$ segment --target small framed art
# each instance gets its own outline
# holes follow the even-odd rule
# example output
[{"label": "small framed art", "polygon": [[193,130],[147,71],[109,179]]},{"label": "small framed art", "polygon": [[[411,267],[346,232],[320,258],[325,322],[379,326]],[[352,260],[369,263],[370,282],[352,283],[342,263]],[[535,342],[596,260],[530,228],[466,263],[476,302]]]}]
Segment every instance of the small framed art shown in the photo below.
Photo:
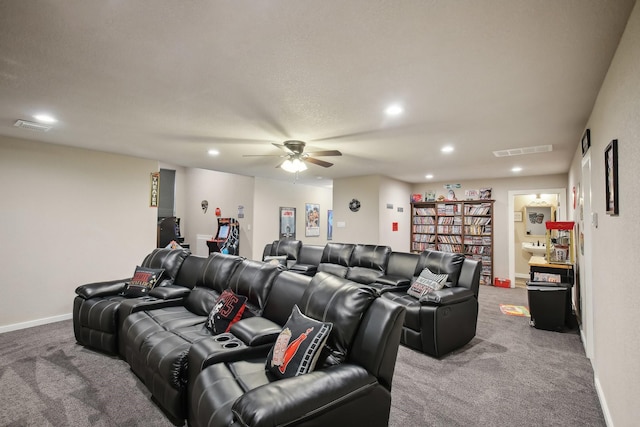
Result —
[{"label": "small framed art", "polygon": [[618,171],[618,142],[616,138],[605,148],[605,185],[606,207],[606,214],[615,216],[619,214]]}]

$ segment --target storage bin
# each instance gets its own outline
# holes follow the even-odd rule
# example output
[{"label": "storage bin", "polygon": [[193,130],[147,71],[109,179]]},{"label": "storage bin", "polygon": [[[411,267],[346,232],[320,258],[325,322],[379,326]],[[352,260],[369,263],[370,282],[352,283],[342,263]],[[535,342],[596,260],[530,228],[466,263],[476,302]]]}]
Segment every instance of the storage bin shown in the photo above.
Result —
[{"label": "storage bin", "polygon": [[538,286],[533,282],[529,282],[527,287],[528,293],[529,309],[531,317],[531,325],[538,329],[548,330],[561,332],[570,324],[569,318],[571,314],[570,285],[560,284],[557,286]]},{"label": "storage bin", "polygon": [[499,287],[506,288],[510,288],[511,286],[511,284],[510,279],[501,279],[496,277],[494,280],[494,286]]}]

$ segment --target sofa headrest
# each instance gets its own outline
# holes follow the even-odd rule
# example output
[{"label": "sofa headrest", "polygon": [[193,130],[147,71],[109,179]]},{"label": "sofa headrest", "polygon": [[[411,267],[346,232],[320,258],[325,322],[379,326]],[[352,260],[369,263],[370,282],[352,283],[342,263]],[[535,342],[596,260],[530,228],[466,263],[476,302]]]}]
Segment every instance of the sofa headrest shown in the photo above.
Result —
[{"label": "sofa headrest", "polygon": [[248,297],[246,304],[254,315],[261,315],[264,309],[266,301],[275,278],[281,271],[281,268],[279,265],[244,259],[229,279],[228,285],[235,293]]},{"label": "sofa headrest", "polygon": [[206,264],[209,259],[206,257],[190,254],[184,261],[176,277],[174,284],[192,289],[193,288],[198,285],[199,281],[201,280],[202,272]]},{"label": "sofa headrest", "polygon": [[275,278],[262,316],[280,325],[284,325],[287,321],[295,304],[299,302],[309,284],[312,277],[287,271],[284,271]]},{"label": "sofa headrest", "polygon": [[419,276],[423,269],[427,268],[432,272],[436,274],[448,274],[447,282],[450,282],[450,287],[455,287],[458,285],[458,281],[463,263],[465,259],[465,255],[458,253],[452,253],[428,250],[426,250],[421,253],[413,276]]},{"label": "sofa headrest", "polygon": [[154,250],[143,259],[142,267],[158,269],[164,269],[164,279],[167,276],[172,279],[176,278],[181,267],[186,257],[190,255],[189,251],[185,249],[175,249],[159,248]]},{"label": "sofa headrest", "polygon": [[352,252],[349,264],[350,267],[362,267],[384,272],[387,266],[389,256],[391,252],[391,248],[387,246],[361,244],[357,244]]},{"label": "sofa headrest", "polygon": [[312,279],[298,304],[301,312],[307,316],[323,322],[331,322],[333,326],[325,347],[318,362],[320,366],[335,365],[345,360],[351,347],[356,332],[365,313],[377,296],[373,289],[359,285],[349,280],[323,272],[318,272]]},{"label": "sofa headrest", "polygon": [[286,255],[288,260],[297,260],[299,256],[300,249],[302,246],[302,242],[298,240],[286,239],[282,239],[273,242],[271,246],[270,255],[273,256],[277,256]]},{"label": "sofa headrest", "polygon": [[199,280],[197,285],[209,288],[221,293],[228,287],[229,280],[238,267],[242,263],[243,258],[238,256],[214,252],[210,254],[204,267],[201,271]]},{"label": "sofa headrest", "polygon": [[330,242],[325,245],[321,259],[321,263],[330,263],[344,266],[348,267],[351,256],[355,246],[354,244],[336,243]]}]

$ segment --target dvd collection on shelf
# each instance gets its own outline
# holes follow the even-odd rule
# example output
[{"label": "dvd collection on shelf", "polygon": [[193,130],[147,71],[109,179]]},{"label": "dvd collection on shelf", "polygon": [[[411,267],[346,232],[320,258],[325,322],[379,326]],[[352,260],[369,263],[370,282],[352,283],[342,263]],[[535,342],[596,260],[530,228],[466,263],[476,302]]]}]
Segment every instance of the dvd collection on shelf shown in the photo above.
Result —
[{"label": "dvd collection on shelf", "polygon": [[492,227],[493,213],[493,200],[472,201],[444,201],[416,202],[412,203],[411,251],[420,252],[426,250],[435,250],[461,253],[470,258],[482,261],[481,284],[489,285],[493,284],[493,231]]}]

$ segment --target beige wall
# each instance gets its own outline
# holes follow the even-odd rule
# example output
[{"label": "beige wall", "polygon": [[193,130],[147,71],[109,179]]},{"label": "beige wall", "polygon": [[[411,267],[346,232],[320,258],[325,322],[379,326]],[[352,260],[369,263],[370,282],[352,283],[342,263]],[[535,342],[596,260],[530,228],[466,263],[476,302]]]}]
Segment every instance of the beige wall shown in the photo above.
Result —
[{"label": "beige wall", "polygon": [[158,170],[158,163],[154,161],[34,142],[25,140],[0,137],[0,197],[3,201],[0,210],[0,256],[3,266],[3,298],[0,298],[0,328],[27,322],[31,325],[71,314],[74,290],[78,285],[89,282],[130,277],[136,265],[156,246],[156,209],[149,207],[150,173]]},{"label": "beige wall", "polygon": [[[591,177],[593,210],[598,217],[598,227],[589,226],[589,221],[584,221],[591,231],[594,338],[594,352],[592,360],[597,384],[608,425],[617,427],[637,425],[640,414],[640,407],[637,403],[640,392],[640,365],[637,360],[640,353],[640,328],[638,324],[638,311],[640,300],[637,272],[633,266],[640,251],[640,222],[637,217],[640,210],[640,199],[637,195],[638,169],[640,156],[640,5],[636,4],[602,87],[587,125],[591,130]],[[604,151],[613,138],[619,140],[619,170],[620,216],[609,216],[605,214]],[[584,180],[581,176],[580,151],[578,149],[570,173],[570,182],[572,186]]]},{"label": "beige wall", "polygon": [[[379,244],[379,189],[382,177],[378,176],[361,176],[363,177],[343,178],[334,180],[333,194],[334,216],[334,223],[333,240],[337,242],[350,243]],[[350,211],[348,204],[353,199],[360,201],[361,207],[359,211],[355,212]],[[340,227],[340,223],[344,223],[344,227]]]},{"label": "beige wall", "polygon": [[[509,278],[509,234],[508,229],[509,211],[509,192],[548,188],[564,188],[567,184],[567,174],[527,177],[518,177],[492,180],[470,181],[464,181],[454,182],[461,184],[461,188],[455,190],[457,199],[464,199],[465,190],[485,188],[492,188],[492,197],[495,201],[494,206],[494,261],[494,277]],[[423,194],[428,191],[436,191],[436,196],[445,195],[447,190],[442,187],[445,183],[439,182],[414,185],[412,192]],[[520,248],[515,248],[518,253]]]},{"label": "beige wall", "polygon": [[[389,246],[395,251],[402,252],[410,252],[410,239],[411,217],[410,201],[411,185],[407,183],[384,177],[382,177],[380,182],[379,197],[379,239],[377,243]],[[398,222],[398,231],[393,231],[392,226],[394,222]],[[393,205],[391,209],[387,209],[387,204]],[[398,208],[402,208],[402,212],[398,212]]]},{"label": "beige wall", "polygon": [[[211,238],[217,233],[217,218],[215,214],[215,207],[220,208],[222,217],[236,218],[240,225],[240,255],[248,258],[252,258],[253,244],[253,220],[254,206],[253,197],[255,179],[251,177],[195,168],[187,168],[184,172],[184,213],[180,223],[185,225],[182,231],[185,241],[191,245],[191,251],[196,254],[206,256],[209,249],[205,247],[204,252],[199,253],[197,246],[198,235],[205,235]],[[205,214],[201,208],[201,200],[208,200],[209,206]],[[243,206],[244,218],[238,218],[238,206]]]},{"label": "beige wall", "polygon": [[[297,184],[290,181],[283,181],[260,178],[255,178],[255,184],[254,203],[255,207],[253,259],[261,259],[263,250],[265,245],[279,238],[279,207],[296,207],[296,239],[301,240],[304,244],[323,245],[327,243],[327,211],[333,207],[332,188]],[[305,203],[320,204],[320,236],[305,237]],[[334,241],[335,239],[335,219],[334,221]]]},{"label": "beige wall", "polygon": [[[334,241],[345,243],[360,243],[385,245],[389,246],[395,251],[408,251],[410,235],[410,208],[409,199],[411,191],[411,185],[404,182],[381,176],[361,176],[363,177],[344,178],[334,180],[333,194],[334,212]],[[357,199],[362,204],[359,212],[352,212],[349,208],[349,202],[353,199]],[[393,222],[398,222],[398,231],[392,231]],[[387,204],[393,205],[393,209],[387,209]],[[402,208],[403,212],[398,212],[398,207]],[[344,227],[339,226],[342,221]]]}]

